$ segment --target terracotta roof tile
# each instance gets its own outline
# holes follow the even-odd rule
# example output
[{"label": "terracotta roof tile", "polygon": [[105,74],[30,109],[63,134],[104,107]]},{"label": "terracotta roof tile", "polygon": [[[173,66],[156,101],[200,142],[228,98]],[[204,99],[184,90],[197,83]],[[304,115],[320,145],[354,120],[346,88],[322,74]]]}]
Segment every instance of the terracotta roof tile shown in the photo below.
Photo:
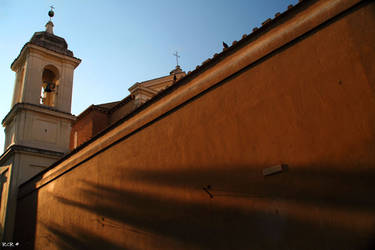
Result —
[{"label": "terracotta roof tile", "polygon": [[210,60],[211,62],[211,59],[209,57],[208,59],[204,61],[201,65],[207,64]]},{"label": "terracotta roof tile", "polygon": [[269,18],[263,22],[262,25],[263,26],[271,22],[272,20],[273,19]]},{"label": "terracotta roof tile", "polygon": [[105,109],[110,109],[117,105],[120,101],[116,101],[114,102],[107,103],[101,104],[95,105],[95,106]]},{"label": "terracotta roof tile", "polygon": [[109,110],[109,113],[112,113],[119,108],[128,103],[135,98],[134,97],[133,95],[129,95],[120,101],[114,106]]}]

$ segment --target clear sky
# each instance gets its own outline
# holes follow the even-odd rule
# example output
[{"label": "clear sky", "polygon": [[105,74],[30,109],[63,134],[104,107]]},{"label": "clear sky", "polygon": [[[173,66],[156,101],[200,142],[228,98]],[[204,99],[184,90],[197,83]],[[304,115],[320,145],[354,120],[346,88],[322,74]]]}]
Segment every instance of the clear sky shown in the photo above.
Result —
[{"label": "clear sky", "polygon": [[[50,4],[55,6],[54,35],[64,37],[75,56],[83,60],[75,71],[72,104],[72,113],[77,115],[90,105],[120,100],[129,94],[128,88],[135,83],[166,75],[176,66],[175,58],[172,54],[177,50],[181,56],[178,62],[184,71],[191,71],[208,58],[221,51],[223,41],[230,45],[235,40],[240,40],[243,34],[249,34],[254,27],[259,27],[263,21],[274,16],[278,12],[284,12],[289,4],[296,4],[299,0],[196,0],[182,1],[162,0],[158,1],[146,0],[89,0],[57,0],[53,1],[41,0],[0,0],[0,82],[1,86],[0,97],[0,116],[2,120],[10,109],[15,77],[9,66],[17,56],[25,43],[29,41],[34,32],[46,30],[44,26],[49,19],[48,14]],[[2,152],[4,140],[4,133],[0,131],[0,151]]]}]

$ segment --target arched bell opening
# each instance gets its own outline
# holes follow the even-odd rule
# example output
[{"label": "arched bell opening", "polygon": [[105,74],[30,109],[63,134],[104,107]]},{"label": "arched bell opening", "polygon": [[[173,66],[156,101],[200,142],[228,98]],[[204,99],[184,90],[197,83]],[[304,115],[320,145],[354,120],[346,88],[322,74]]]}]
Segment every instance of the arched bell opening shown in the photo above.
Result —
[{"label": "arched bell opening", "polygon": [[59,76],[57,68],[52,65],[48,65],[43,69],[42,78],[41,96],[40,103],[52,107],[56,105],[56,96],[58,92],[58,82]]}]

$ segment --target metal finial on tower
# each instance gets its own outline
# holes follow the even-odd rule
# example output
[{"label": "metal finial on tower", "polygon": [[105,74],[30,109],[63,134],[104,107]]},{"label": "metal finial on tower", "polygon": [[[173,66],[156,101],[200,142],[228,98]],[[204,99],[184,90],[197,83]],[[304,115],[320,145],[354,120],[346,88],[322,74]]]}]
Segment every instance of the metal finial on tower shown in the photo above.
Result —
[{"label": "metal finial on tower", "polygon": [[55,9],[53,5],[50,6],[51,10],[48,12],[49,18],[50,16],[50,22],[53,16],[54,16],[54,12],[53,9]]},{"label": "metal finial on tower", "polygon": [[179,56],[177,51],[173,54],[176,58],[176,65],[177,63],[176,67],[179,66],[178,63],[178,58],[181,56]]},{"label": "metal finial on tower", "polygon": [[46,32],[52,34],[53,34],[53,27],[54,25],[52,21],[51,22],[53,15],[54,17],[54,10],[53,12],[54,6],[50,6],[51,10],[48,13],[48,14],[50,18],[50,19],[45,26],[46,28]]}]

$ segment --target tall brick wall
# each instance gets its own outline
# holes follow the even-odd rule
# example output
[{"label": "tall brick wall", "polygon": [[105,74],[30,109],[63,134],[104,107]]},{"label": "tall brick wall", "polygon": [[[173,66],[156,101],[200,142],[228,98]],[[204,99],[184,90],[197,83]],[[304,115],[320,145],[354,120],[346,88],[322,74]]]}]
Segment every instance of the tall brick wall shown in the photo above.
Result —
[{"label": "tall brick wall", "polygon": [[[82,119],[78,120],[76,120],[72,126],[70,137],[70,149],[72,150],[77,146],[83,143],[88,140],[92,137],[93,123],[91,116],[86,116]],[[77,141],[77,145],[75,145],[75,140]],[[75,138],[75,133],[77,137],[77,139],[75,139]]]},{"label": "tall brick wall", "polygon": [[78,146],[89,140],[99,132],[108,126],[108,114],[98,111],[94,109],[90,111],[85,115],[81,117],[74,123],[71,130],[70,141],[70,149],[73,150],[75,141],[75,133],[77,137],[77,146]]}]

